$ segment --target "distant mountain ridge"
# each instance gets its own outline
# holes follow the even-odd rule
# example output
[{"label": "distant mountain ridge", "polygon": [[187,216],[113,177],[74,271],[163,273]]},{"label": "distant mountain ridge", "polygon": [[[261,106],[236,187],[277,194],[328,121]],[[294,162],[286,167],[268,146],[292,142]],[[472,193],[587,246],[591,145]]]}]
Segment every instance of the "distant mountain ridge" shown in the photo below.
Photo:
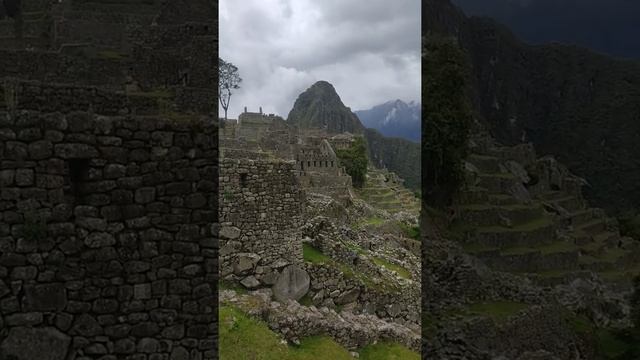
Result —
[{"label": "distant mountain ridge", "polygon": [[489,18],[468,17],[448,0],[425,0],[422,11],[425,34],[439,34],[455,38],[468,55],[471,65],[471,100],[477,116],[501,144],[514,145],[523,142],[532,142],[538,154],[554,156],[574,173],[587,180],[590,185],[584,189],[587,199],[597,206],[616,213],[640,207],[640,149],[637,145],[640,131],[640,61],[615,59],[584,48],[559,44],[529,45],[518,39],[508,28]]},{"label": "distant mountain ridge", "polygon": [[415,101],[411,101],[407,103],[399,99],[391,101],[375,106],[368,110],[361,110],[354,112],[358,117],[365,127],[375,129],[385,136],[392,137],[398,137],[419,143],[421,139],[421,105]]}]

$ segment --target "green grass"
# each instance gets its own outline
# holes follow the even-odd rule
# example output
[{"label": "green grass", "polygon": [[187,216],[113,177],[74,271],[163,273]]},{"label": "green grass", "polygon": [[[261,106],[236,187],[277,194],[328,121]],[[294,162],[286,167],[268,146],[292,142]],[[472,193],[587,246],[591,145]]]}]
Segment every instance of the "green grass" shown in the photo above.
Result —
[{"label": "green grass", "polygon": [[[350,352],[328,336],[315,336],[302,339],[299,346],[293,346],[282,344],[279,336],[274,332],[262,321],[251,318],[238,309],[228,306],[220,306],[219,311],[219,355],[221,360],[314,360],[318,359],[353,360]],[[369,360],[419,359],[419,355],[403,346],[393,343],[382,342],[367,346],[360,350],[360,359]]]},{"label": "green grass", "polygon": [[303,257],[305,261],[316,264],[324,264],[332,261],[330,258],[311,245],[304,243],[303,246]]},{"label": "green grass", "polygon": [[218,283],[218,289],[221,290],[233,290],[240,294],[245,294],[247,293],[247,289],[242,286],[238,284],[235,284],[225,280],[219,280]]},{"label": "green grass", "polygon": [[597,347],[598,353],[605,357],[607,359],[616,359],[631,349],[632,345],[624,342],[617,336],[611,331],[607,329],[599,329],[596,331]]},{"label": "green grass", "polygon": [[506,255],[519,255],[537,251],[541,252],[543,254],[550,254],[566,252],[576,251],[580,248],[574,244],[564,241],[557,241],[551,244],[539,247],[516,247],[507,249],[501,252],[501,254]]},{"label": "green grass", "polygon": [[503,322],[520,311],[528,307],[529,305],[523,303],[508,301],[498,301],[494,302],[489,302],[472,304],[467,309],[468,313],[474,315],[487,316],[497,323]]},{"label": "green grass", "polygon": [[376,257],[373,257],[372,259],[374,263],[378,265],[394,271],[401,277],[407,279],[411,279],[411,274],[409,271],[402,267],[398,265],[392,263],[384,259]]},{"label": "green grass", "polygon": [[356,228],[361,228],[369,226],[379,226],[385,223],[386,220],[376,217],[371,217],[373,218],[368,218],[364,219],[356,224]]},{"label": "green grass", "polygon": [[369,345],[359,351],[359,359],[370,360],[420,360],[420,355],[400,345],[386,342],[380,342],[380,343]]},{"label": "green grass", "polygon": [[248,359],[263,360],[300,360],[323,359],[352,360],[351,356],[347,350],[328,337],[312,337],[304,339],[298,347],[289,346],[280,342],[280,338],[263,322],[249,317],[237,309],[223,305],[219,310],[219,355],[221,360],[244,360]]},{"label": "green grass", "polygon": [[301,298],[299,302],[300,304],[305,306],[309,306],[313,305],[312,299],[309,295],[308,293]]},{"label": "green grass", "polygon": [[515,232],[525,232],[537,230],[548,226],[552,225],[552,220],[546,217],[541,217],[537,219],[527,223],[522,224],[509,228],[500,226],[496,226],[478,227],[477,229],[479,233],[486,233]]}]

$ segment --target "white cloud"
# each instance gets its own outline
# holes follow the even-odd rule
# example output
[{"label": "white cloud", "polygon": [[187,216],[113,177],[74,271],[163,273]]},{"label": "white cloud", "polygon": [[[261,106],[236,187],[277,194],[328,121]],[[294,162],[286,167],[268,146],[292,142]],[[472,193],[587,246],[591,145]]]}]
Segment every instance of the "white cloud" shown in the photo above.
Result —
[{"label": "white cloud", "polygon": [[220,5],[220,57],[237,65],[243,82],[231,99],[229,118],[236,118],[246,105],[252,112],[262,106],[264,112],[278,114],[286,118],[298,95],[318,80],[326,80],[333,84],[345,104],[354,110],[365,109],[392,99],[420,100],[420,0],[322,0],[221,0]]}]

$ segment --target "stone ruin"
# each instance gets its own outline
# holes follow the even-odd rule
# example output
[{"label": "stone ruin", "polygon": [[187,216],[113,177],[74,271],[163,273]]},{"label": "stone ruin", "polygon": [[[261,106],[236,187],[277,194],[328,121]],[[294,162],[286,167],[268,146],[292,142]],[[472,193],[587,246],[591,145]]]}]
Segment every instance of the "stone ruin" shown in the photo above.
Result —
[{"label": "stone ruin", "polygon": [[[220,188],[220,279],[231,284],[239,284],[250,292],[244,295],[229,291],[221,291],[221,302],[235,306],[266,321],[270,327],[294,343],[304,337],[323,334],[331,336],[348,349],[354,349],[379,340],[397,341],[415,350],[420,346],[418,326],[420,309],[419,259],[416,255],[416,245],[407,247],[394,239],[346,230],[335,225],[334,220],[323,216],[322,206],[355,209],[351,178],[340,165],[335,149],[346,149],[354,142],[353,134],[336,135],[314,130],[302,130],[290,125],[280,117],[260,112],[248,112],[247,108],[236,120],[221,120],[220,136],[221,156],[219,180]],[[317,249],[329,259],[329,263],[313,263],[304,259],[305,245]],[[380,260],[411,270],[407,279],[380,265]],[[367,254],[354,252],[361,247],[377,251]],[[339,314],[340,307],[348,311]]]},{"label": "stone ruin", "polygon": [[286,121],[280,117],[272,114],[263,114],[261,107],[259,113],[247,112],[246,108],[237,120],[222,120],[220,135],[220,140],[222,156],[228,158],[283,159],[294,161],[298,181],[303,188],[331,196],[343,202],[350,199],[351,177],[347,175],[343,167],[339,166],[338,159],[333,148],[336,144],[342,148],[348,147],[353,141],[352,136],[344,135],[331,137],[326,134],[316,134],[312,132],[303,131],[288,125]]}]

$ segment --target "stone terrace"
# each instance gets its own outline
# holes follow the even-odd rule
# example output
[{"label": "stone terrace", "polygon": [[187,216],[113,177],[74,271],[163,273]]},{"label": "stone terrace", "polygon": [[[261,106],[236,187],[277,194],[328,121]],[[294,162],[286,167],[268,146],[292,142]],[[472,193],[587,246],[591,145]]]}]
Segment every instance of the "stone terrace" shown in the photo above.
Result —
[{"label": "stone terrace", "polygon": [[[637,273],[639,269],[634,265],[640,258],[640,253],[631,239],[621,237],[614,222],[599,209],[590,208],[580,192],[580,180],[572,176],[551,158],[536,159],[532,148],[523,145],[515,147],[476,148],[475,153],[468,158],[469,168],[475,175],[469,187],[459,196],[456,217],[452,229],[468,252],[477,256],[493,269],[523,274],[543,284],[558,284],[594,272],[614,283],[623,283],[628,273]],[[523,177],[535,176],[538,182],[525,179]],[[522,187],[528,183],[528,189]]]}]

